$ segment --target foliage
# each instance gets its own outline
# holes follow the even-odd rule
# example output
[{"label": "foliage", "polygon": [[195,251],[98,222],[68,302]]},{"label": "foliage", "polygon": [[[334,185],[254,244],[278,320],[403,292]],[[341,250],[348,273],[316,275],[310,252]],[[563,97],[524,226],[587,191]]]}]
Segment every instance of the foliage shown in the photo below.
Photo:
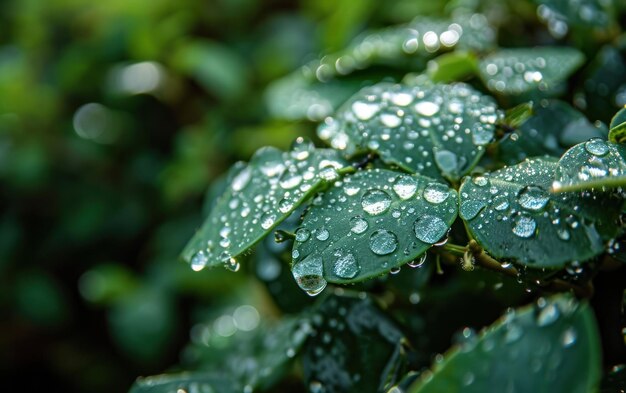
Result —
[{"label": "foliage", "polygon": [[167,392],[278,391],[345,392],[512,391],[613,391],[624,388],[625,338],[626,237],[624,230],[626,99],[626,7],[618,0],[307,1],[112,1],[96,4],[82,0],[10,1],[0,3],[0,182],[6,207],[0,219],[0,274],[3,321],[0,361],[8,386],[28,390]]}]

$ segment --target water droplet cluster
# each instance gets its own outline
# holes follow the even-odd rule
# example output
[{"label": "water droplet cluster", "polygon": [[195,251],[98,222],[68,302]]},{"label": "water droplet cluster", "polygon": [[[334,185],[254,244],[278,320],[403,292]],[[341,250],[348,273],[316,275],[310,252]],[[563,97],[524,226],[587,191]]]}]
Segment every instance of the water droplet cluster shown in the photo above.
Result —
[{"label": "water droplet cluster", "polygon": [[485,145],[492,140],[496,123],[502,115],[492,98],[481,94],[465,84],[407,86],[382,83],[364,89],[345,104],[334,117],[327,117],[318,129],[318,135],[333,147],[350,155],[358,151],[367,150],[377,152],[385,162],[398,165],[410,171],[435,178],[457,178],[468,170],[482,155]]},{"label": "water droplet cluster", "polygon": [[[296,232],[296,242],[293,248],[298,251],[298,258],[293,259],[293,270],[295,278],[307,292],[315,292],[326,284],[326,280],[348,282],[382,274],[416,259],[435,243],[446,236],[450,224],[456,215],[456,192],[445,185],[424,177],[379,169],[361,171],[336,182],[334,187],[325,192],[318,203],[313,205],[304,218],[302,225]],[[302,285],[304,277],[317,276],[316,285],[310,285],[310,279]]]},{"label": "water droplet cluster", "polygon": [[[235,272],[240,267],[235,258],[275,227],[285,218],[324,182],[332,181],[338,176],[336,171],[346,164],[333,150],[315,149],[310,141],[299,137],[288,152],[283,152],[274,148],[264,148],[259,150],[247,165],[242,163],[235,166],[231,174],[228,188],[220,199],[203,226],[185,249],[184,254],[195,271],[200,270],[207,266],[222,265]],[[320,241],[329,235],[321,230],[315,234]],[[306,233],[298,233],[297,237],[302,238]]]}]

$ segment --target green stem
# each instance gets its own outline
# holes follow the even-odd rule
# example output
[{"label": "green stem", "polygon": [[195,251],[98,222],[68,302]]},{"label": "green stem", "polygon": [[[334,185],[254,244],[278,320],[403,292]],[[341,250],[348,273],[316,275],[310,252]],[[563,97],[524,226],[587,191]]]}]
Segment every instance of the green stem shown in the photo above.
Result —
[{"label": "green stem", "polygon": [[337,174],[340,176],[343,176],[347,174],[351,174],[357,172],[357,168],[356,168],[352,166],[347,166],[349,167],[344,167],[337,170]]},{"label": "green stem", "polygon": [[517,269],[512,265],[505,267],[498,261],[489,256],[476,241],[472,239],[468,244],[468,249],[472,254],[476,260],[476,264],[484,268],[502,273],[511,277],[517,277],[519,273]]},{"label": "green stem", "polygon": [[442,246],[443,250],[448,252],[456,256],[462,257],[466,251],[467,247],[449,243],[446,243],[443,247]]},{"label": "green stem", "polygon": [[551,190],[552,193],[558,193],[576,191],[592,190],[597,188],[601,189],[606,188],[612,189],[613,188],[626,187],[626,176],[618,176],[616,177],[606,177],[578,183],[567,185],[563,185],[557,182],[553,183]]}]

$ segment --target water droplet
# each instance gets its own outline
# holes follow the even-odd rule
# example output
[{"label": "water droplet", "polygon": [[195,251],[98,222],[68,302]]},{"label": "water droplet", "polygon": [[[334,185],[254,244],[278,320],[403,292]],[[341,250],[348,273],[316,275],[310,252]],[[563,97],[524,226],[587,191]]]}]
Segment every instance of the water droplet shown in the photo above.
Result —
[{"label": "water droplet", "polygon": [[290,155],[297,160],[303,160],[307,159],[312,151],[314,151],[315,147],[312,141],[307,138],[301,137],[297,137],[294,141],[291,146]]},{"label": "water droplet", "polygon": [[361,203],[363,210],[368,213],[372,215],[378,215],[383,213],[388,210],[392,200],[390,196],[385,192],[381,190],[377,189],[372,189],[365,192],[362,198]]},{"label": "water droplet", "polygon": [[432,244],[436,242],[440,239],[447,233],[448,227],[445,222],[436,216],[428,215],[424,215],[416,220],[414,224],[414,231],[417,238],[425,243]]},{"label": "water droplet", "polygon": [[190,261],[191,267],[194,271],[199,271],[203,269],[207,265],[208,261],[208,257],[204,251],[202,250],[201,250],[196,253],[193,256]]},{"label": "water droplet", "polygon": [[232,189],[235,191],[240,191],[244,189],[247,185],[249,182],[251,178],[251,171],[250,167],[246,167],[240,171],[234,178],[232,182]]},{"label": "water droplet", "polygon": [[605,155],[609,152],[609,148],[605,141],[599,138],[593,138],[585,143],[585,147],[586,151],[595,156],[601,157]]},{"label": "water droplet", "polygon": [[380,108],[378,104],[361,102],[362,101],[357,101],[352,104],[352,109],[356,117],[360,120],[366,121],[370,119],[378,112]]},{"label": "water droplet", "polygon": [[415,179],[407,175],[398,176],[394,182],[393,187],[394,192],[402,199],[405,200],[410,198],[414,196],[417,190],[418,183]]},{"label": "water droplet", "polygon": [[476,217],[479,213],[486,205],[486,201],[476,200],[466,200],[461,204],[459,212],[461,216],[464,220],[470,220]]},{"label": "water droplet", "polygon": [[399,126],[403,120],[398,116],[394,114],[386,113],[380,116],[381,123],[385,126],[390,128],[394,128]]},{"label": "water droplet", "polygon": [[429,183],[424,190],[423,195],[425,200],[431,203],[435,204],[439,204],[443,202],[448,198],[449,194],[449,190],[447,186],[441,183]]},{"label": "water droplet", "polygon": [[552,324],[557,321],[560,315],[559,309],[556,304],[550,303],[540,310],[537,318],[537,322],[538,326],[547,326]]},{"label": "water droplet", "polygon": [[458,168],[458,159],[456,154],[448,150],[434,150],[434,156],[435,162],[440,169],[444,174],[452,174],[456,172]]},{"label": "water droplet", "polygon": [[427,253],[423,253],[419,258],[409,262],[407,265],[412,268],[418,268],[424,265],[424,264],[427,259]]},{"label": "water droplet", "polygon": [[413,98],[411,94],[399,92],[391,95],[391,102],[396,105],[401,106],[408,106],[413,100]]},{"label": "water droplet", "polygon": [[327,283],[323,276],[323,265],[322,258],[318,256],[308,256],[308,257],[294,264],[292,270],[293,275],[300,288],[304,290],[308,295],[314,296],[318,294],[326,287]]},{"label": "water droplet", "polygon": [[334,271],[335,275],[341,278],[348,279],[354,278],[358,274],[360,270],[360,266],[357,261],[355,257],[352,253],[348,253],[343,255],[340,254],[335,256],[339,257],[335,260]]},{"label": "water droplet", "polygon": [[480,187],[484,187],[484,186],[488,185],[489,182],[487,178],[483,176],[477,176],[473,178],[472,179],[473,184],[474,184]]},{"label": "water droplet", "polygon": [[524,209],[534,211],[540,211],[545,208],[550,198],[548,193],[540,187],[534,186],[528,186],[519,191],[517,197],[517,201]]},{"label": "water droplet", "polygon": [[301,242],[307,241],[310,237],[310,232],[308,229],[304,228],[300,228],[296,231],[295,236],[296,241]]},{"label": "water droplet", "polygon": [[524,238],[529,238],[533,236],[535,232],[536,226],[536,221],[531,217],[527,215],[521,214],[516,216],[513,222],[512,232],[519,237]]},{"label": "water droplet", "polygon": [[324,241],[328,239],[329,237],[329,232],[326,228],[322,227],[317,231],[316,238],[321,241]]},{"label": "water droplet", "polygon": [[518,340],[522,337],[523,333],[523,329],[518,325],[517,324],[509,323],[507,326],[507,328],[504,339],[506,343],[512,343]]},{"label": "water droplet", "polygon": [[390,254],[396,250],[398,245],[398,241],[396,235],[392,232],[385,230],[381,229],[381,230],[374,231],[370,237],[369,246],[372,252],[378,255],[386,255]]},{"label": "water droplet", "polygon": [[428,101],[419,101],[414,107],[415,111],[420,115],[429,117],[434,115],[439,112],[440,107],[438,104]]},{"label": "water droplet", "polygon": [[287,213],[293,208],[293,204],[292,201],[286,198],[284,198],[279,202],[278,207],[278,208],[281,213]]},{"label": "water droplet", "polygon": [[566,241],[570,239],[570,233],[567,228],[561,228],[557,229],[557,234],[560,239]]},{"label": "water droplet", "polygon": [[352,196],[356,194],[360,191],[360,187],[357,186],[349,183],[347,183],[346,185],[345,183],[344,190],[345,194],[349,196]]},{"label": "water droplet", "polygon": [[563,334],[561,340],[562,343],[565,348],[572,346],[576,341],[577,337],[577,335],[576,331],[573,327],[569,327]]},{"label": "water droplet", "polygon": [[356,234],[361,234],[367,230],[368,229],[368,225],[367,221],[360,216],[356,216],[350,219],[350,221],[351,231]]},{"label": "water droplet", "polygon": [[276,214],[272,212],[267,212],[262,215],[260,220],[261,224],[261,227],[266,230],[273,226],[274,225],[276,218]]},{"label": "water droplet", "polygon": [[279,182],[280,186],[284,189],[291,189],[297,187],[302,181],[302,177],[297,171],[286,170],[281,176]]},{"label": "water droplet", "polygon": [[499,195],[494,198],[493,203],[494,209],[498,211],[502,211],[506,210],[509,206],[509,204],[507,196],[503,195]]},{"label": "water droplet", "polygon": [[229,258],[225,261],[224,266],[227,270],[234,272],[238,272],[240,269],[240,264],[236,259],[231,257],[232,258]]}]

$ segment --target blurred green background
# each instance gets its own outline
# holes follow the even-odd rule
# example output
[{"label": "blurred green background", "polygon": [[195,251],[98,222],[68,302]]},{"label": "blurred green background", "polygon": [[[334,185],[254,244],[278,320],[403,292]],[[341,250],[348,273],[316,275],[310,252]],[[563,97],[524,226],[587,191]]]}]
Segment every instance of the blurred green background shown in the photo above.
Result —
[{"label": "blurred green background", "polygon": [[[102,2],[79,0],[4,0],[0,4],[0,230],[0,364],[4,388],[17,387],[22,391],[107,392],[126,391],[138,375],[157,374],[185,360],[184,345],[191,340],[207,341],[200,321],[214,319],[217,336],[229,337],[239,315],[248,323],[258,324],[258,313],[267,319],[279,313],[261,283],[248,275],[219,270],[195,273],[178,259],[178,254],[203,219],[206,187],[237,160],[246,159],[259,147],[270,144],[285,149],[297,135],[312,135],[316,124],[309,120],[278,120],[270,115],[263,95],[268,84],[321,55],[344,48],[359,32],[408,21],[417,15],[441,15],[452,7],[444,1],[378,0],[110,0]],[[500,35],[509,45],[554,42],[546,30],[533,30],[539,23],[534,4],[504,1],[487,3],[488,16],[514,33]],[[615,61],[611,81],[618,79],[626,86],[623,45],[598,60]],[[622,101],[613,101],[595,117],[606,121]],[[482,7],[480,1],[453,1],[452,6]],[[585,48],[592,58],[599,48],[592,43]],[[309,300],[304,298],[294,305],[280,305],[285,311]],[[512,14],[526,17],[510,20]]]}]

